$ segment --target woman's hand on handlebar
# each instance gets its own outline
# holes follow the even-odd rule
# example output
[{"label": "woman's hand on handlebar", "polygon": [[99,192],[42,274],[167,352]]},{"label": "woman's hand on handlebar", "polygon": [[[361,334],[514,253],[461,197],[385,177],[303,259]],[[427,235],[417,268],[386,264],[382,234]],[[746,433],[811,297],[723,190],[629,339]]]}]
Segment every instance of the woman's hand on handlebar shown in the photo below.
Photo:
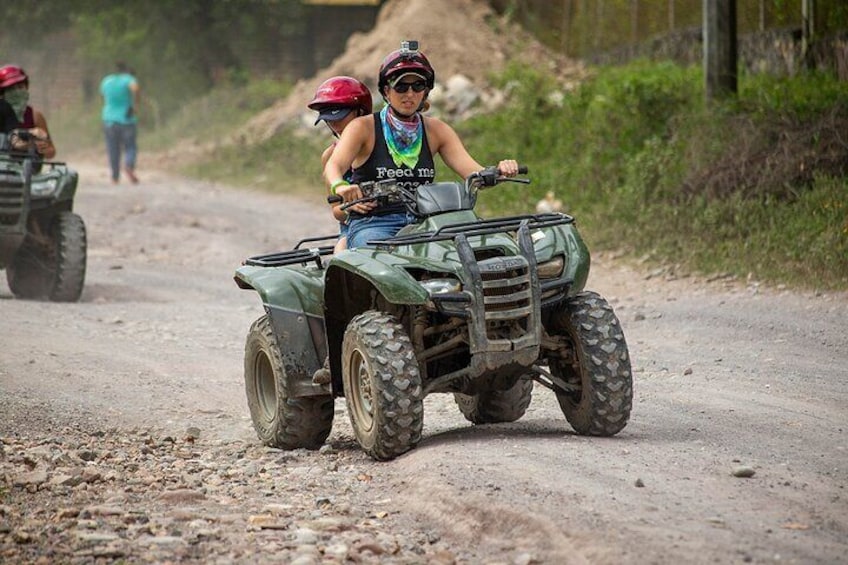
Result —
[{"label": "woman's hand on handlebar", "polygon": [[[345,204],[364,197],[360,188],[357,184],[352,184],[348,185],[337,187],[336,194],[341,197]],[[363,202],[357,203],[347,208],[347,212],[355,212],[359,214],[365,215],[371,212],[376,207],[376,203],[372,201],[373,202]]]},{"label": "woman's hand on handlebar", "polygon": [[505,159],[500,161],[497,166],[498,172],[503,176],[509,177],[513,177],[520,173],[518,161],[509,159]]},{"label": "woman's hand on handlebar", "polygon": [[362,194],[360,189],[357,184],[348,184],[337,187],[336,192],[337,195],[340,196],[345,203],[361,198],[362,198]]},{"label": "woman's hand on handlebar", "polygon": [[45,154],[50,148],[51,144],[49,136],[45,130],[38,127],[29,129],[29,131],[32,138],[35,143],[36,149],[39,154]]}]

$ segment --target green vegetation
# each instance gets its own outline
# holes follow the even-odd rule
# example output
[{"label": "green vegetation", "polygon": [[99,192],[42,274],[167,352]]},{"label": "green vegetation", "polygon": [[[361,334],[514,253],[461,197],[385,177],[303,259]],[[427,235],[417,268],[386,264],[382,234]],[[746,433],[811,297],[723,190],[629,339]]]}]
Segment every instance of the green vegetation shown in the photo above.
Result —
[{"label": "green vegetation", "polygon": [[[213,87],[246,82],[250,77],[269,76],[298,78],[312,69],[313,61],[293,50],[310,38],[310,7],[300,0],[192,0],[143,2],[127,0],[40,0],[36,2],[3,3],[4,34],[0,35],[0,52],[13,61],[24,45],[36,52],[50,48],[49,39],[58,33],[71,34],[78,57],[84,62],[80,78],[86,85],[83,95],[88,104],[96,104],[97,93],[96,84],[103,75],[114,70],[116,61],[125,61],[139,78],[147,100],[157,100],[156,119],[167,119],[189,101],[204,95]],[[293,52],[290,59],[281,63],[280,58],[289,51]],[[278,55],[268,56],[269,46],[274,46]]]},{"label": "green vegetation", "polygon": [[843,85],[821,75],[781,79],[763,76],[742,78],[739,101],[723,106],[704,107],[701,71],[663,63],[636,62],[625,67],[599,69],[595,77],[559,101],[555,83],[529,69],[514,69],[503,77],[505,86],[512,89],[511,106],[490,117],[480,117],[460,127],[472,153],[484,162],[495,162],[501,155],[517,155],[530,165],[534,184],[526,191],[493,191],[482,196],[481,203],[489,213],[526,211],[549,190],[554,190],[569,212],[577,216],[592,249],[624,249],[634,256],[675,263],[694,272],[724,272],[807,288],[848,288],[848,107],[848,92]]}]

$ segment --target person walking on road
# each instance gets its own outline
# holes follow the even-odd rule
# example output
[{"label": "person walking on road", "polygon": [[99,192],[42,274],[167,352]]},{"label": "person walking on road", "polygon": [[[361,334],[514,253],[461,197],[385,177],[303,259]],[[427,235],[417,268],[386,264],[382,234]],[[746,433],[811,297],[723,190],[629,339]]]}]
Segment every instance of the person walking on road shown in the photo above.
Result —
[{"label": "person walking on road", "polygon": [[139,183],[135,173],[137,154],[136,142],[140,91],[138,82],[124,62],[117,62],[116,71],[104,77],[100,85],[100,91],[103,101],[102,118],[108,157],[110,165],[112,182],[116,184],[120,181],[121,159],[123,152],[124,171],[132,184]]}]

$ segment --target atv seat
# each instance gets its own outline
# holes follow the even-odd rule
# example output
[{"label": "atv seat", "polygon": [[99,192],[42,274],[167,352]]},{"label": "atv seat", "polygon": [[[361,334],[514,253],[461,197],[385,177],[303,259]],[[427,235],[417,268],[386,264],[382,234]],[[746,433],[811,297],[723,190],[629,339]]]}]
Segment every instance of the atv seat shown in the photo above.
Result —
[{"label": "atv seat", "polygon": [[458,182],[439,182],[419,186],[416,190],[416,202],[418,214],[422,216],[428,216],[440,213],[462,210],[469,210],[473,208],[473,200],[463,184]]}]

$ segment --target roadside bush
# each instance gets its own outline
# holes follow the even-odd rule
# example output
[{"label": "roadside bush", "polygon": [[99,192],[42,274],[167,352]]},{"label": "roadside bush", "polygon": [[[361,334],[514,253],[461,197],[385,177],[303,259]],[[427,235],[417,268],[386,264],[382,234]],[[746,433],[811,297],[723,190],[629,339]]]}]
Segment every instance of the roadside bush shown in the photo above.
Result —
[{"label": "roadside bush", "polygon": [[592,249],[620,249],[661,262],[673,262],[697,272],[728,272],[783,283],[822,288],[848,288],[848,232],[845,203],[848,192],[848,90],[834,79],[820,75],[792,78],[742,77],[738,100],[704,107],[701,71],[695,68],[684,69],[671,64],[639,62],[625,67],[596,69],[596,75],[573,92],[557,97],[557,85],[527,68],[513,68],[503,76],[504,85],[510,85],[510,106],[492,116],[482,116],[460,126],[471,152],[490,163],[509,154],[530,165],[533,185],[525,189],[503,187],[480,196],[484,213],[527,213],[548,190],[553,190],[580,223]]}]

